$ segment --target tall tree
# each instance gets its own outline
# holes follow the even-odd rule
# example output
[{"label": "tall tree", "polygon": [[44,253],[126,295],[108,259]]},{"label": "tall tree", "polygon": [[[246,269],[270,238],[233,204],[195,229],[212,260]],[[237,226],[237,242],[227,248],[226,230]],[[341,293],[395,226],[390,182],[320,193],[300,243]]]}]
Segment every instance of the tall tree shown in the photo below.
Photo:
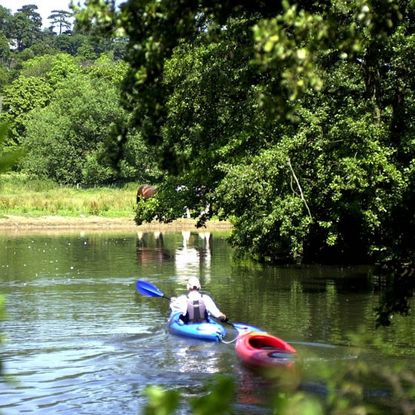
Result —
[{"label": "tall tree", "polygon": [[10,38],[11,34],[11,30],[12,20],[13,16],[10,10],[0,5],[0,31],[8,38]]},{"label": "tall tree", "polygon": [[13,18],[12,27],[12,36],[16,44],[16,47],[19,52],[30,47],[41,38],[42,34],[41,28],[42,26],[42,20],[40,14],[37,12],[38,8],[36,5],[25,5],[17,11]]},{"label": "tall tree", "polygon": [[64,10],[52,10],[51,14],[47,17],[50,22],[50,26],[52,30],[58,29],[57,30],[59,35],[60,35],[65,32],[69,32],[72,26],[70,19],[72,18],[73,14],[74,13]]}]

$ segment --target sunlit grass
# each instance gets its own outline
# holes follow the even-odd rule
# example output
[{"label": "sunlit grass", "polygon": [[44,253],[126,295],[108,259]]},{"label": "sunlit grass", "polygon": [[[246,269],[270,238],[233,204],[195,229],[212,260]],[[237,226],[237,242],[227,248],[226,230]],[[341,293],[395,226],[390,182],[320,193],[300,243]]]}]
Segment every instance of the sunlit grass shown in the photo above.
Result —
[{"label": "sunlit grass", "polygon": [[84,189],[59,185],[50,181],[31,179],[24,175],[11,173],[0,175],[0,216],[11,215],[40,216],[56,215],[73,217],[83,215],[93,215],[107,217],[134,217],[136,184],[132,183],[121,188],[112,187]]}]

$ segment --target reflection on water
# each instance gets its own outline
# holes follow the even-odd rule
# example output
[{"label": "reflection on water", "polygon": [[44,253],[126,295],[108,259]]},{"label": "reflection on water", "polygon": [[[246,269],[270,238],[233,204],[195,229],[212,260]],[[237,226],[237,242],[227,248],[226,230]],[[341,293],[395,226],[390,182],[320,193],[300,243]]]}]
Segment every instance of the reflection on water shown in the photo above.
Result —
[{"label": "reflection on water", "polygon": [[210,245],[210,233],[206,232],[194,234],[193,237],[189,231],[182,231],[183,242],[183,246],[175,250],[175,269],[178,282],[179,282],[185,285],[189,277],[194,276],[202,276],[206,285],[210,280],[210,262],[211,258]]},{"label": "reflection on water", "polygon": [[[294,344],[306,365],[323,362],[332,363],[358,357],[349,344],[347,332],[363,325],[367,332],[374,332],[373,310],[379,299],[366,268],[305,267],[266,267],[239,262],[232,255],[232,250],[226,242],[226,233],[192,232],[123,234],[119,233],[100,234],[84,232],[54,235],[39,234],[35,236],[1,235],[0,266],[0,290],[7,298],[7,319],[2,324],[2,331],[8,336],[2,355],[7,373],[13,376],[17,383],[0,385],[0,411],[7,415],[27,413],[40,414],[96,414],[104,412],[118,414],[138,414],[144,404],[143,389],[152,383],[183,390],[186,397],[200,394],[207,380],[216,373],[227,373],[237,378],[238,394],[237,412],[241,414],[263,413],[262,403],[275,391],[275,385],[242,367],[235,354],[233,344],[213,344],[172,336],[167,331],[168,301],[158,298],[144,298],[135,293],[135,281],[140,277],[158,286],[169,296],[184,293],[187,277],[199,274],[204,289],[214,297],[219,307],[235,322],[243,322],[263,328]],[[389,342],[398,346],[402,354],[411,349],[415,339],[414,322],[413,318],[400,320],[386,336]],[[375,360],[380,357],[368,351],[365,358]],[[228,340],[237,334],[228,327]]]},{"label": "reflection on water", "polygon": [[162,232],[142,233],[138,233],[137,244],[137,261],[142,266],[153,267],[168,263],[174,264],[173,273],[178,284],[185,286],[190,276],[200,276],[203,283],[205,284],[209,282],[211,278],[211,268],[210,270],[211,256],[210,241],[212,237],[211,232],[199,232],[181,231],[181,238],[177,241],[180,245],[172,249],[166,247],[165,237]]}]

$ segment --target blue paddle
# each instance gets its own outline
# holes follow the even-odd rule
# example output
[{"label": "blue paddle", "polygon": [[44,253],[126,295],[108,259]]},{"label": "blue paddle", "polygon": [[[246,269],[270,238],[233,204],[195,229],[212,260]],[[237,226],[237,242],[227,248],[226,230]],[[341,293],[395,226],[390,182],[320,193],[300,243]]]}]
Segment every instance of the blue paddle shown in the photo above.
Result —
[{"label": "blue paddle", "polygon": [[144,296],[151,297],[155,297],[164,298],[170,300],[170,297],[167,297],[159,288],[152,284],[143,280],[137,280],[136,285],[136,290],[141,294]]}]

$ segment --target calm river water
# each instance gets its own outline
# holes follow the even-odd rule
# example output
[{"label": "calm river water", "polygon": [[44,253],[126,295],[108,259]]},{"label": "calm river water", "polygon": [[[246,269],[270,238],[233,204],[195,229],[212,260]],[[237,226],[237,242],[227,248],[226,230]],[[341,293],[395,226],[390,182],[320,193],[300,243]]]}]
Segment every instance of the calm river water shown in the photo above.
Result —
[{"label": "calm river water", "polygon": [[[226,240],[227,233],[174,232],[170,233],[113,233],[74,232],[70,233],[25,235],[0,233],[0,292],[6,297],[7,317],[0,323],[6,340],[1,354],[6,374],[12,376],[12,382],[0,384],[0,413],[4,415],[31,414],[76,415],[97,414],[137,415],[141,413],[146,401],[143,391],[147,385],[160,385],[168,389],[179,389],[188,397],[200,395],[207,380],[219,372],[235,376],[238,391],[237,414],[264,413],[263,401],[269,383],[240,365],[231,344],[215,344],[184,339],[170,335],[166,330],[168,301],[157,298],[145,298],[135,293],[135,282],[139,277],[159,286],[168,296],[184,292],[187,277],[199,274],[203,286],[232,321],[243,322],[260,327],[292,343],[310,366],[316,361],[331,363],[340,360],[357,358],[346,334],[362,327],[369,333],[375,332],[373,310],[379,300],[375,281],[366,268],[310,267],[264,267],[237,260]],[[398,319],[396,326],[386,332],[387,341],[400,350],[399,359],[408,360],[415,340],[414,318]],[[367,350],[366,359],[379,359],[378,353]],[[228,334],[230,339],[235,336],[231,329]]]}]

